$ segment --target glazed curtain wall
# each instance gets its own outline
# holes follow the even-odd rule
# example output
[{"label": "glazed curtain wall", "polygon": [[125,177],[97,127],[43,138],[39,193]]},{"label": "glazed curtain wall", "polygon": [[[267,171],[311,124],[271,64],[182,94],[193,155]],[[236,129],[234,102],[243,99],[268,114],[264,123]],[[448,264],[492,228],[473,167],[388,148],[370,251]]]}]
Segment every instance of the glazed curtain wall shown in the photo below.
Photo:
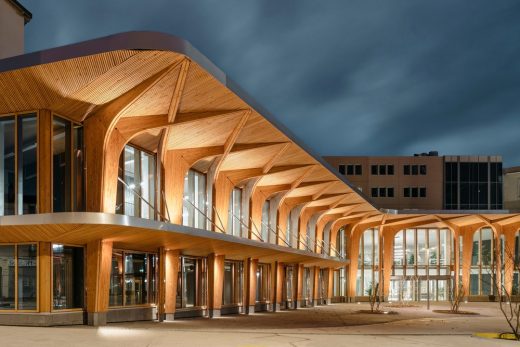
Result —
[{"label": "glazed curtain wall", "polygon": [[52,129],[52,151],[53,197],[52,206],[54,212],[85,211],[84,157],[83,138],[83,127],[60,117],[54,115]]},{"label": "glazed curtain wall", "polygon": [[155,155],[141,150],[132,146],[126,145],[120,158],[118,186],[117,196],[116,213],[148,219],[155,219],[156,215],[155,195],[156,179],[156,160]]},{"label": "glazed curtain wall", "polygon": [[356,296],[369,296],[372,290],[379,281],[379,234],[378,229],[367,229],[362,235],[360,239],[360,243],[358,261],[358,269],[356,283]]},{"label": "glazed curtain wall", "polygon": [[493,295],[494,293],[493,282],[495,258],[494,256],[495,248],[496,247],[493,232],[491,228],[482,228],[473,234],[473,241],[470,276],[470,295]]},{"label": "glazed curtain wall", "polygon": [[53,279],[52,285],[53,299],[53,309],[57,310],[62,309],[81,309],[84,305],[84,269],[85,265],[84,258],[84,251],[83,247],[79,247],[56,244],[52,244],[52,257]]},{"label": "glazed curtain wall", "polygon": [[157,285],[157,256],[154,254],[118,250],[114,250],[112,256],[112,265],[110,281],[109,302],[109,306],[128,306],[148,304],[152,304],[156,302]]},{"label": "glazed curtain wall", "polygon": [[189,226],[202,229],[208,229],[208,215],[209,211],[208,206],[207,177],[206,174],[190,169],[186,174],[184,183],[183,212],[182,216],[183,218],[183,225]]},{"label": "glazed curtain wall", "polygon": [[178,275],[176,303],[176,308],[191,308],[200,307],[206,305],[207,281],[207,259],[200,257],[180,257]]},{"label": "glazed curtain wall", "polygon": [[5,215],[13,215],[32,214],[37,213],[37,123],[36,114],[32,113],[30,114],[2,117],[0,119],[0,216]]},{"label": "glazed curtain wall", "polygon": [[5,245],[0,245],[0,310],[20,311],[25,310],[35,311],[37,308],[37,295],[38,291],[37,284],[37,260],[38,246],[35,244],[13,244]]},{"label": "glazed curtain wall", "polygon": [[390,283],[390,300],[406,301],[411,300],[419,301],[428,299],[428,292],[431,300],[449,300],[449,289],[453,284],[452,266],[454,265],[454,242],[451,230],[447,229],[406,229],[398,232],[394,238],[392,275]]}]

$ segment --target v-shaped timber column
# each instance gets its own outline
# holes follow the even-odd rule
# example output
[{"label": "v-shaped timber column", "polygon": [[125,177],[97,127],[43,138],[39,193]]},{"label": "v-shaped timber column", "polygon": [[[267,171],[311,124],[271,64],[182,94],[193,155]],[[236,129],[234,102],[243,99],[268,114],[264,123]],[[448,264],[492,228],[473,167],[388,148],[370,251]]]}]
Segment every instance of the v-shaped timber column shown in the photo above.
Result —
[{"label": "v-shaped timber column", "polygon": [[[136,125],[136,121],[130,122],[133,126],[128,127],[122,126],[118,127],[122,114],[142,96],[164,77],[177,67],[177,63],[163,69],[113,100],[99,107],[90,114],[84,122],[85,136],[86,170],[87,192],[86,191],[87,203],[86,207],[88,212],[98,212],[115,213],[117,191],[119,162],[120,155],[126,143],[134,136],[150,127],[147,121],[141,121]],[[168,125],[168,118],[164,117],[154,121],[156,127]]]}]

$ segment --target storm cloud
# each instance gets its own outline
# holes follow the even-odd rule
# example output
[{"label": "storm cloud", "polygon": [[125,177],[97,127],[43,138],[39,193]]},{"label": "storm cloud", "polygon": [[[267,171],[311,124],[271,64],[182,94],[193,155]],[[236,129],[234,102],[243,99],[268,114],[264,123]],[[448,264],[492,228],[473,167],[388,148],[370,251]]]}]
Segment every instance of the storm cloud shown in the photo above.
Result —
[{"label": "storm cloud", "polygon": [[159,0],[75,0],[21,0],[33,14],[33,20],[26,26],[26,51],[33,51],[130,30],[149,30],[165,32],[185,38],[206,55],[302,140],[321,155],[405,155],[437,149],[442,154],[475,154],[503,155],[506,166],[520,165],[520,1],[458,0],[402,1],[334,0],[191,0],[181,1]]}]

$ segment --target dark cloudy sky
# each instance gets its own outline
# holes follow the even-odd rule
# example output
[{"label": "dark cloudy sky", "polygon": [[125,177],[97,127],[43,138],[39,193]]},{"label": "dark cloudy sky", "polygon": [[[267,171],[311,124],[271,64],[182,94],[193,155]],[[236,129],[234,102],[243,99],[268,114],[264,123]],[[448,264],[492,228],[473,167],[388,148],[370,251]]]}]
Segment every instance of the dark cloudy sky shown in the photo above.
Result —
[{"label": "dark cloudy sky", "polygon": [[405,155],[436,149],[442,154],[502,154],[506,165],[520,165],[520,0],[379,0],[187,0],[183,1],[161,0],[20,0],[33,14],[33,19],[26,28],[26,49],[33,51],[130,30],[152,30],[175,34],[188,40],[215,63],[320,155]]}]

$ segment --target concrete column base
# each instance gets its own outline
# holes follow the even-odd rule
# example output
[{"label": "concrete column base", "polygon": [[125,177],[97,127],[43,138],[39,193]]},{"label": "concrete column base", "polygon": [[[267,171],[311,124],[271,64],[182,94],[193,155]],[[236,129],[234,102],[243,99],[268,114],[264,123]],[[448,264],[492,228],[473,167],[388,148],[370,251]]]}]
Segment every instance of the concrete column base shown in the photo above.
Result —
[{"label": "concrete column base", "polygon": [[209,309],[209,317],[212,318],[217,318],[221,317],[221,310],[219,309]]},{"label": "concrete column base", "polygon": [[274,312],[280,311],[281,307],[280,308],[280,303],[274,303],[272,309],[273,313]]},{"label": "concrete column base", "polygon": [[107,323],[107,312],[88,312],[87,315],[87,324],[90,326],[105,326]]},{"label": "concrete column base", "polygon": [[330,305],[332,303],[332,299],[331,298],[327,298],[326,301],[326,305]]},{"label": "concrete column base", "polygon": [[174,321],[175,319],[175,313],[165,313],[164,316],[163,320],[166,321]]},{"label": "concrete column base", "polygon": [[255,312],[255,305],[251,305],[247,307],[247,309],[246,313],[249,314],[254,314]]}]

